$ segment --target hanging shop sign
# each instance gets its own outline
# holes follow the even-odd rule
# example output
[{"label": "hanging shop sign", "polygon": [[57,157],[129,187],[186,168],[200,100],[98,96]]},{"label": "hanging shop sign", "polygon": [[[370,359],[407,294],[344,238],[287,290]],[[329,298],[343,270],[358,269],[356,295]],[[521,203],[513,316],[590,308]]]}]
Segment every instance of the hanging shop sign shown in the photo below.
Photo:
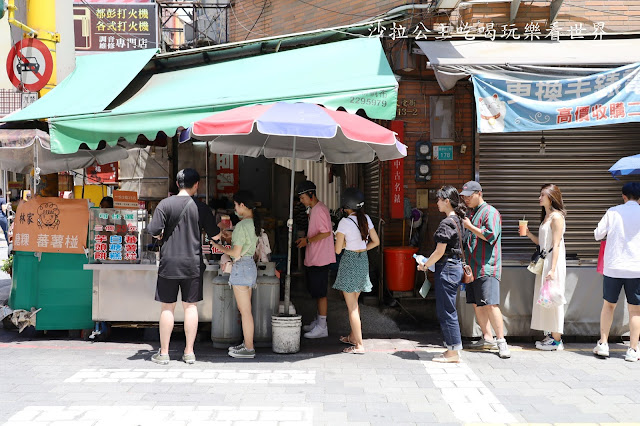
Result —
[{"label": "hanging shop sign", "polygon": [[107,164],[91,166],[86,168],[87,184],[116,184],[118,181],[118,162],[107,163]]},{"label": "hanging shop sign", "polygon": [[83,254],[86,245],[89,215],[88,204],[86,200],[77,199],[63,199],[55,197],[36,197],[19,205],[14,222],[14,249],[18,251],[59,253],[78,253]]},{"label": "hanging shop sign", "polygon": [[216,193],[218,197],[222,196],[231,197],[238,191],[239,185],[238,157],[233,155],[223,154],[216,154]]},{"label": "hanging shop sign", "polygon": [[[400,219],[404,218],[404,159],[390,160],[390,196],[391,218],[396,219]],[[398,140],[402,143],[404,143],[404,121],[393,120],[390,127],[392,131],[396,132]]]},{"label": "hanging shop sign", "polygon": [[138,194],[134,191],[130,191],[114,190],[113,193],[114,208],[125,209],[137,209],[139,201],[138,200]]},{"label": "hanging shop sign", "polygon": [[490,78],[480,74],[472,76],[474,87],[477,116],[477,128],[479,133],[489,133],[535,131],[557,129],[565,129],[632,122],[640,122],[640,64],[633,64],[581,78],[557,80],[506,80]]},{"label": "hanging shop sign", "polygon": [[153,3],[135,3],[124,1],[106,2],[101,3],[85,2],[74,4],[73,13],[75,32],[75,42],[76,52],[82,53],[109,52],[156,48],[158,44],[157,33],[157,5]]},{"label": "hanging shop sign", "polygon": [[39,40],[31,38],[27,38],[20,41],[13,46],[10,51],[7,58],[6,67],[7,74],[12,84],[17,88],[22,91],[36,92],[44,88],[49,81],[51,77],[53,69],[53,61],[51,53],[46,45]]}]

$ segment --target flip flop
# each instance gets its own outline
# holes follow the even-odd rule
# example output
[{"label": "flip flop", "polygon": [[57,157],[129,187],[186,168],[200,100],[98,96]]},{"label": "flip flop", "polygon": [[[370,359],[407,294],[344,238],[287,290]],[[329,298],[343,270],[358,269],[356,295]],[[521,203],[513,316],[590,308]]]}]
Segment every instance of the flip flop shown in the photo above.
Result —
[{"label": "flip flop", "polygon": [[351,346],[347,348],[346,348],[342,351],[343,353],[354,354],[364,354],[366,350],[362,349],[356,349],[356,346]]},{"label": "flip flop", "polygon": [[352,342],[351,342],[349,338],[349,336],[341,336],[339,339],[340,342],[345,344],[354,345],[356,344]]}]

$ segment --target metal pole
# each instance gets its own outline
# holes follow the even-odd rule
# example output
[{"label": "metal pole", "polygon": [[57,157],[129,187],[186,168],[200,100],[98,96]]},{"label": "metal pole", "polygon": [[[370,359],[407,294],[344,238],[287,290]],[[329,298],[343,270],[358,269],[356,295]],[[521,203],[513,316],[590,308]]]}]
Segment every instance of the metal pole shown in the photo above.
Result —
[{"label": "metal pole", "polygon": [[289,315],[290,297],[291,273],[291,253],[293,241],[293,234],[292,230],[293,226],[293,213],[294,191],[296,152],[296,138],[294,135],[293,140],[293,144],[292,165],[291,172],[290,195],[290,206],[289,219],[287,223],[288,229],[288,244],[287,267],[287,274],[285,280],[284,311],[284,315]]},{"label": "metal pole", "polygon": [[209,141],[206,141],[206,151],[205,172],[206,176],[205,187],[205,196],[206,204],[209,205],[209,178],[210,180],[209,171],[209,162],[210,158]]}]

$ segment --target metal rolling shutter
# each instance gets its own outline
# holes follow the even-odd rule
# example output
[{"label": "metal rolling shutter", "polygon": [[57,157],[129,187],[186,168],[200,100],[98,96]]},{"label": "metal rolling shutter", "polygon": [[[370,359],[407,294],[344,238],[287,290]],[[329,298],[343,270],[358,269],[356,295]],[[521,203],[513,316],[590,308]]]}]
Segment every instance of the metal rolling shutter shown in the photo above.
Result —
[{"label": "metal rolling shutter", "polygon": [[630,123],[618,125],[544,132],[546,146],[544,155],[540,153],[542,132],[491,134],[479,134],[478,154],[476,167],[486,200],[500,211],[503,221],[503,254],[506,260],[529,257],[534,247],[528,238],[518,236],[518,220],[526,215],[530,229],[537,231],[540,215],[538,200],[540,187],[546,183],[554,183],[560,187],[568,214],[566,225],[565,241],[568,258],[574,253],[581,259],[597,259],[599,244],[593,240],[593,231],[602,216],[608,208],[621,203],[621,187],[624,182],[613,179],[607,169],[621,157],[640,153],[640,124]]},{"label": "metal rolling shutter", "polygon": [[364,178],[365,212],[370,216],[377,229],[378,223],[381,215],[380,208],[381,186],[380,163],[377,159],[363,166]]}]

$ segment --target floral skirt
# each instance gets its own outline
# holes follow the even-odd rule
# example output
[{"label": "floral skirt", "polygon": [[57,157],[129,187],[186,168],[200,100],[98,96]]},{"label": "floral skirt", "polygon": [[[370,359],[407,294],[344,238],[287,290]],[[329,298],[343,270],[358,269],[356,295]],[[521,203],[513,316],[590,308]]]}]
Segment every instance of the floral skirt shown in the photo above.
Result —
[{"label": "floral skirt", "polygon": [[369,264],[367,252],[357,252],[345,250],[340,261],[336,280],[332,288],[349,293],[358,292],[370,292],[372,289],[372,284],[369,275]]}]

